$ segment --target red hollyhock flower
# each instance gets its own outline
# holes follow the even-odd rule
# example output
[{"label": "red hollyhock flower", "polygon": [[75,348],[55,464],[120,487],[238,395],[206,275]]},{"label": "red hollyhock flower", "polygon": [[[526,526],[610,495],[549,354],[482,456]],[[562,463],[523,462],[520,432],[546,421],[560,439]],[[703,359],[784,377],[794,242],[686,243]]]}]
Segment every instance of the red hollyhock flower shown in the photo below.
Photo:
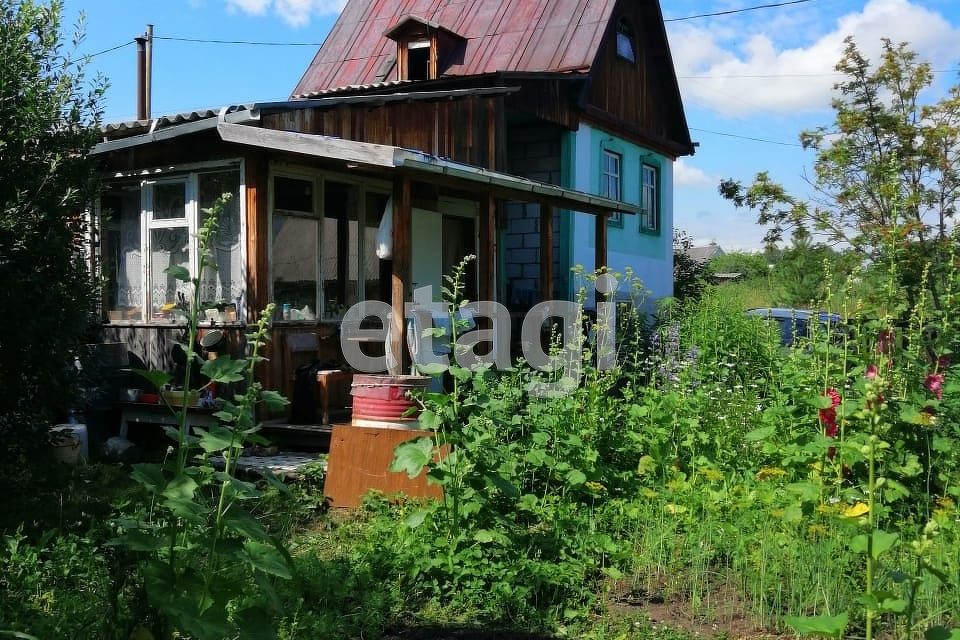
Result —
[{"label": "red hollyhock flower", "polygon": [[877,348],[880,353],[888,355],[892,352],[895,340],[895,334],[893,329],[884,329],[879,332],[877,340]]},{"label": "red hollyhock flower", "polygon": [[941,373],[934,373],[927,376],[924,384],[927,390],[934,394],[934,395],[938,400],[942,400],[943,392],[942,387],[944,379],[944,375]]},{"label": "red hollyhock flower", "polygon": [[840,405],[841,401],[841,396],[835,388],[829,388],[823,396],[831,399],[831,407],[818,410],[820,422],[823,424],[825,436],[833,438],[838,434],[836,407]]}]

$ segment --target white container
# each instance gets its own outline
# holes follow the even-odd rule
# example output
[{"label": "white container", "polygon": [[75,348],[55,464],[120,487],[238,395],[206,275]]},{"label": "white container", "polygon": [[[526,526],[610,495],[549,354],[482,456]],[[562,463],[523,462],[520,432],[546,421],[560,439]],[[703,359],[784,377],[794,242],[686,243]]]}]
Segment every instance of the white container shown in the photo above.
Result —
[{"label": "white container", "polygon": [[55,459],[61,462],[69,464],[76,464],[87,461],[89,456],[89,443],[86,425],[82,424],[57,424],[50,429],[49,436]]}]

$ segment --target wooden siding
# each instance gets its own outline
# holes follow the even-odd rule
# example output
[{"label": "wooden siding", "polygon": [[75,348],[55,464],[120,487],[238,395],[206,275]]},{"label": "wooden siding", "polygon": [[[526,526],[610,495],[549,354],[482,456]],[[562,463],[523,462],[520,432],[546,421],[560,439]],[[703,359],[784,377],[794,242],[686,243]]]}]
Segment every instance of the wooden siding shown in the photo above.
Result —
[{"label": "wooden siding", "polygon": [[[663,34],[662,18],[655,3],[620,1],[612,16],[593,68],[584,106],[584,114],[589,118],[625,137],[673,157],[692,153],[668,43]],[[616,41],[618,25],[624,19],[634,33],[635,63],[618,56]]]},{"label": "wooden siding", "polygon": [[485,98],[468,97],[452,100],[425,102],[396,102],[379,105],[342,105],[328,109],[312,108],[264,116],[263,124],[265,128],[329,136],[362,142],[389,145],[418,150],[473,165],[494,168],[490,166],[491,149],[500,148],[496,136],[498,121],[503,109],[501,97]]}]

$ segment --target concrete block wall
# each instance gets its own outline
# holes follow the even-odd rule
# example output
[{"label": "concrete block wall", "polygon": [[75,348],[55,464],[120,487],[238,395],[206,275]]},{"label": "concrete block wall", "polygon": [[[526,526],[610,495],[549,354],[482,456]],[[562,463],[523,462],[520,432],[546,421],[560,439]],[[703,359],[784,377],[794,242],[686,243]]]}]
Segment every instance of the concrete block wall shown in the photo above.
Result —
[{"label": "concrete block wall", "polygon": [[[540,261],[540,206],[535,203],[508,202],[505,209],[506,225],[504,241],[504,265],[506,280],[506,305],[512,309],[526,309],[543,299],[539,287]],[[508,169],[510,173],[551,184],[561,185],[561,129],[552,125],[511,127],[508,132]],[[564,299],[568,288],[569,274],[562,271],[561,241],[560,212],[555,210],[553,223],[554,289],[549,298]]]}]

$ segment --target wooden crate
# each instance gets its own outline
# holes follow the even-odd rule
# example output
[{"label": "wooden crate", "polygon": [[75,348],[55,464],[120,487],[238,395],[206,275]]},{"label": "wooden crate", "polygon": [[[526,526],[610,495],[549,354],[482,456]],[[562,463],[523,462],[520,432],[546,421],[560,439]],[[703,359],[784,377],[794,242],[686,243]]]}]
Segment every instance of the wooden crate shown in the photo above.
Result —
[{"label": "wooden crate", "polygon": [[376,490],[388,495],[400,493],[412,498],[442,498],[442,492],[438,485],[428,484],[424,473],[411,480],[406,473],[389,472],[389,468],[394,456],[394,449],[398,444],[431,434],[421,430],[366,427],[357,427],[350,425],[334,425],[332,431],[327,474],[323,493],[330,499],[332,507],[358,507],[367,491]]}]

